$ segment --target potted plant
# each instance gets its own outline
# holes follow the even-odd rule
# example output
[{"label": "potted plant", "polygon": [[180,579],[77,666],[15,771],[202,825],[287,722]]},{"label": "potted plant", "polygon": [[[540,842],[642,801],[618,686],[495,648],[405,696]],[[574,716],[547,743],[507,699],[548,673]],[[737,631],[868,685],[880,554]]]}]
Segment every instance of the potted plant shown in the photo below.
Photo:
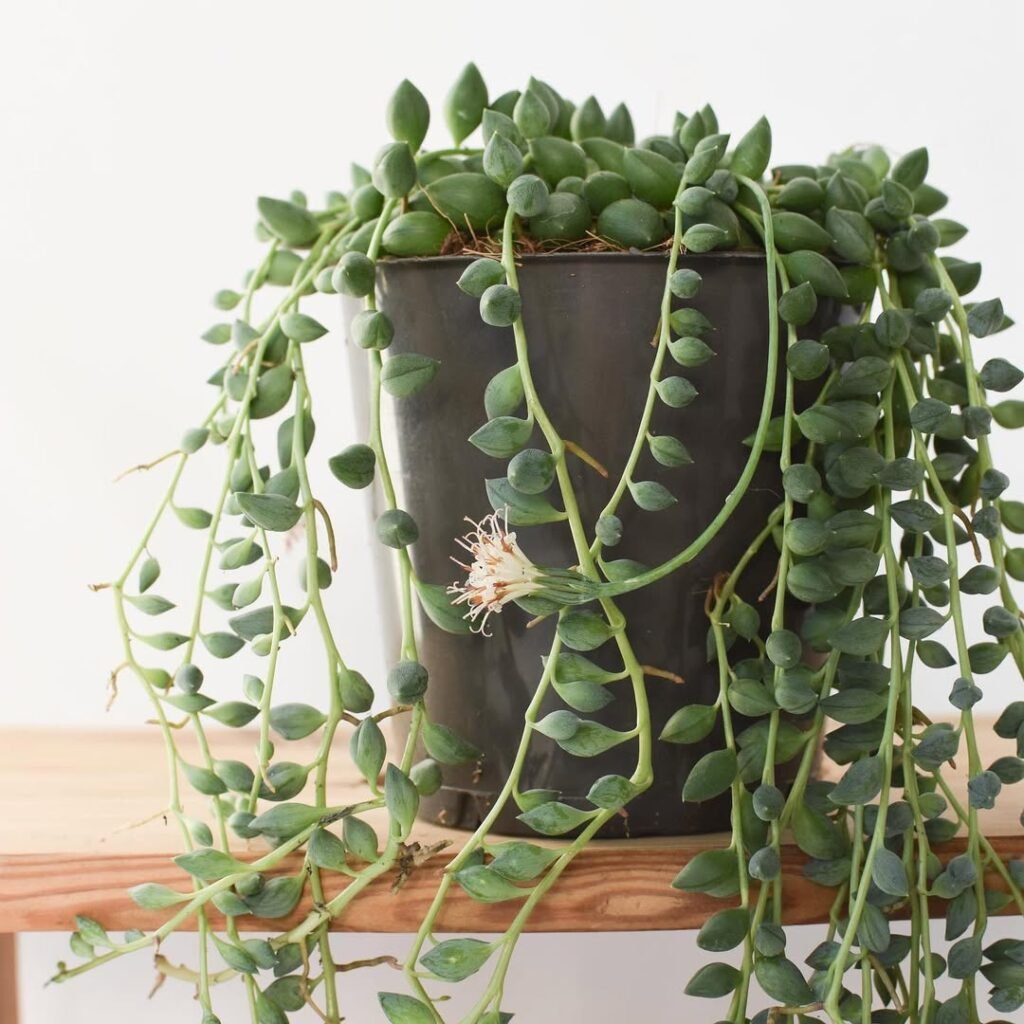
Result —
[{"label": "potted plant", "polygon": [[[1006,538],[1024,519],[989,451],[990,430],[1024,424],[1021,403],[1002,398],[1023,376],[1006,360],[975,358],[974,342],[1010,325],[997,298],[970,302],[981,268],[939,253],[967,230],[939,214],[946,199],[929,181],[926,149],[892,160],[880,147],[851,147],[821,163],[771,168],[768,121],[731,140],[707,106],[638,144],[625,107],[606,115],[592,98],[576,108],[541,81],[494,98],[470,64],[443,104],[454,147],[422,151],[431,112],[423,95],[404,81],[387,107],[391,142],[318,212],[301,195],[258,202],[266,254],[240,291],[218,292],[216,305],[235,314],[204,337],[223,349],[210,413],[182,438],[165,498],[112,590],[129,669],[151,698],[176,779],[210,797],[210,821],[192,822],[174,799],[192,891],[149,883],[132,892],[140,907],[168,909],[164,927],[116,941],[86,918],[71,942],[83,962],[59,968],[60,981],[158,941],[196,915],[203,957],[194,981],[205,1024],[217,1021],[208,955],[215,951],[248,988],[254,1020],[276,1022],[310,1002],[325,1020],[339,1021],[338,975],[326,937],[331,920],[408,853],[419,810],[475,829],[446,871],[405,962],[406,991],[381,993],[382,1016],[394,1024],[442,1020],[435,982],[486,977],[468,1021],[509,1020],[501,991],[512,953],[530,912],[584,847],[602,836],[729,827],[729,837],[684,864],[673,886],[722,900],[697,937],[706,951],[739,950],[739,965],[706,963],[688,984],[690,994],[725,1000],[714,1012],[726,1020],[973,1021],[983,994],[1005,1015],[1024,1005],[1024,943],[984,940],[988,915],[1010,903],[1024,913],[1024,865],[998,857],[977,819],[1024,770],[1019,756],[982,763],[973,711],[983,675],[1024,655],[1012,580],[1024,576],[1024,554]],[[373,713],[373,686],[345,662],[321,596],[337,571],[328,496],[313,492],[308,466],[322,445],[341,484],[374,489],[376,533],[398,576],[395,657],[386,681],[393,707]],[[302,305],[313,292],[346,296],[352,352],[368,363],[367,435],[344,447],[318,438],[303,350],[329,332]],[[150,545],[157,523],[171,515],[207,537],[191,619],[180,631],[151,631],[140,617],[170,611]],[[805,872],[836,895],[830,926],[803,969],[786,956],[780,848],[786,832],[809,858]],[[520,906],[510,930],[493,941],[432,936],[451,888]],[[278,697],[293,633],[318,634],[328,664],[322,709]],[[206,508],[182,507],[176,490],[193,457],[212,450],[223,458],[223,481]],[[207,722],[258,728],[255,763],[216,761],[205,739]],[[955,724],[928,722],[913,703],[919,664],[944,672]],[[342,748],[367,780],[365,801],[330,805],[326,765]],[[238,917],[286,917],[309,888],[314,904],[302,922],[269,941],[241,941]],[[282,534],[302,535],[304,586],[290,595],[276,563]],[[266,659],[264,671],[218,686],[213,668],[246,647]],[[202,763],[186,763],[176,750],[172,711],[199,733]],[[311,766],[288,762],[275,744],[316,734],[321,744]],[[982,643],[968,644],[966,595],[986,595]],[[1010,704],[994,729],[1024,744],[1024,702]],[[943,900],[949,949],[933,950],[928,924]],[[951,784],[945,766],[958,756],[969,764],[967,795]],[[381,805],[390,812],[388,834],[378,836],[359,815]],[[499,837],[506,830],[569,838],[555,847]],[[295,850],[305,853],[302,872],[266,876]],[[965,828],[967,853],[943,859],[943,843]],[[231,837],[254,842],[256,861],[236,860]],[[325,874],[349,876],[339,895],[324,899]],[[388,746],[381,721],[404,719],[399,743]],[[394,398],[396,437],[385,438],[384,406]],[[472,521],[458,549],[447,539],[464,516]],[[940,974],[958,981],[952,996],[935,995]],[[830,782],[813,771],[820,755],[836,767]],[[229,919],[222,935],[206,919],[212,907]],[[268,454],[262,419],[278,424]],[[280,288],[264,313],[255,304]]]}]

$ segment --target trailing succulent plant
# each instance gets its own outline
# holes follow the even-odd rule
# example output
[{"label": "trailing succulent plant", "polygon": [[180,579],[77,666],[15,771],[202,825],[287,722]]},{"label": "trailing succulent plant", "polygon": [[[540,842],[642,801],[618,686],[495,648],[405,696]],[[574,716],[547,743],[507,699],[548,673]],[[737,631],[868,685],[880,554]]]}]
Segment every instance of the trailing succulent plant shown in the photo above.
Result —
[{"label": "trailing succulent plant", "polygon": [[[211,410],[171,454],[168,491],[111,591],[123,640],[123,664],[149,698],[171,765],[169,813],[180,829],[190,886],[140,885],[131,893],[139,907],[167,912],[161,928],[114,937],[84,916],[70,942],[81,963],[59,966],[61,980],[159,942],[191,918],[199,929],[199,967],[156,966],[194,985],[204,1024],[214,1023],[217,986],[240,977],[255,1022],[277,1024],[309,1003],[326,1022],[343,1019],[339,971],[327,930],[375,879],[410,861],[419,796],[437,791],[445,765],[475,760],[479,752],[427,713],[428,667],[419,662],[414,607],[451,632],[481,628],[510,601],[558,619],[512,769],[495,807],[448,866],[404,962],[404,991],[380,994],[382,1016],[393,1024],[440,1022],[446,984],[479,975],[466,1021],[508,1021],[503,988],[512,953],[531,912],[593,836],[650,784],[653,743],[697,743],[719,728],[724,742],[697,762],[681,791],[684,802],[732,793],[731,839],[683,864],[673,886],[722,901],[696,937],[700,948],[733,960],[702,965],[685,990],[723,1002],[712,1012],[726,1021],[977,1022],[985,998],[999,1015],[1024,1005],[1024,940],[986,941],[988,916],[1010,906],[1024,914],[1024,862],[1000,860],[978,819],[1024,771],[1020,755],[982,763],[973,708],[983,694],[979,680],[1006,661],[1024,669],[1024,638],[1010,580],[1024,578],[1024,554],[1006,534],[1024,531],[1024,505],[1003,497],[1009,480],[992,462],[990,430],[1024,426],[1024,402],[988,398],[1013,389],[1023,374],[1000,357],[977,365],[974,344],[1010,325],[997,298],[969,303],[981,266],[938,254],[967,230],[938,214],[947,198],[927,181],[928,152],[917,148],[893,163],[881,147],[853,147],[819,164],[770,167],[771,135],[763,118],[731,146],[708,105],[639,144],[624,106],[606,116],[592,97],[576,109],[542,81],[492,99],[476,67],[468,66],[443,104],[454,148],[422,151],[430,109],[415,86],[403,81],[386,109],[391,142],[319,211],[300,195],[258,201],[264,256],[240,290],[218,292],[216,306],[235,315],[203,336],[221,351]],[[378,260],[466,252],[478,255],[457,281],[488,324],[509,328],[510,365],[487,385],[487,421],[469,440],[509,468],[486,488],[494,512],[463,540],[470,563],[457,583],[417,578],[409,555],[419,527],[397,501],[382,434],[381,404],[430,386],[439,365],[416,354],[387,355],[394,329],[374,293]],[[613,468],[607,504],[594,523],[582,521],[566,459],[595,459],[563,439],[535,389],[517,279],[517,256],[566,248],[663,251],[666,265],[648,390],[626,465]],[[764,252],[767,296],[764,400],[744,471],[715,519],[656,568],[606,556],[624,537],[617,511],[626,500],[655,515],[677,497],[643,475],[645,461],[680,467],[691,461],[683,441],[651,430],[653,411],[699,401],[685,371],[712,358],[712,326],[698,308],[702,277],[678,256],[739,247]],[[349,335],[370,361],[369,434],[328,460],[336,479],[350,488],[380,487],[386,504],[375,531],[397,563],[403,640],[386,682],[394,707],[374,714],[372,685],[344,660],[321,596],[337,575],[334,529],[307,470],[316,424],[303,352],[329,331],[302,306],[314,292],[362,298]],[[781,469],[784,496],[740,561],[718,577],[707,599],[709,666],[721,683],[713,705],[685,704],[654,737],[643,676],[616,596],[659,579],[698,555],[729,519],[762,458]],[[637,751],[632,775],[595,778],[586,810],[518,784],[535,733],[580,758],[626,743]],[[808,857],[803,874],[835,892],[828,930],[803,967],[787,957],[780,844],[787,833]],[[193,599],[178,633],[142,625],[175,607],[157,592],[156,528],[173,519],[205,536]],[[513,924],[494,940],[434,938],[434,922],[455,886],[477,900],[515,903]],[[295,632],[318,632],[326,655],[324,710],[286,701],[282,663]],[[576,548],[575,565],[538,568],[510,528],[563,522]],[[344,734],[367,785],[365,800],[341,808],[328,803],[327,768]],[[223,478],[207,509],[180,504],[179,485],[196,458],[221,458]],[[258,727],[253,764],[214,759],[207,724]],[[955,724],[932,723],[914,704],[920,664],[947,688]],[[561,846],[495,839],[490,829],[510,801],[540,836],[574,835]],[[586,717],[604,691],[635,702],[636,727],[619,733]],[[309,892],[307,916],[271,940],[241,938],[238,919],[288,916]],[[278,560],[286,533],[304,548],[303,577],[291,605]],[[745,568],[763,547],[778,561],[770,591],[746,595]],[[809,336],[819,297],[847,305],[849,322]],[[308,765],[278,758],[278,743],[319,734],[319,749]],[[1024,746],[1024,701],[1000,714],[995,732]],[[238,676],[221,665],[246,647],[266,660],[262,674]],[[392,714],[409,715],[408,741],[390,751],[379,722]],[[210,798],[204,821],[185,816],[184,786]],[[178,725],[194,731],[201,755],[191,764],[177,749]],[[269,455],[257,444],[258,420],[280,420]],[[968,595],[989,640],[968,644]],[[585,654],[608,644],[620,668],[602,670]],[[947,778],[954,757],[969,766],[965,793]],[[789,596],[808,605],[798,632],[784,609]],[[567,706],[539,719],[539,708],[553,686]],[[947,943],[933,949],[931,915],[941,909]],[[252,840],[256,860],[235,859],[231,839]],[[379,835],[363,815],[386,807],[389,826]],[[943,847],[962,830],[967,850],[950,858]],[[822,748],[836,782],[814,777]],[[483,149],[465,143],[481,127]],[[219,935],[208,913],[227,917]],[[940,1000],[939,978],[956,979]]]}]

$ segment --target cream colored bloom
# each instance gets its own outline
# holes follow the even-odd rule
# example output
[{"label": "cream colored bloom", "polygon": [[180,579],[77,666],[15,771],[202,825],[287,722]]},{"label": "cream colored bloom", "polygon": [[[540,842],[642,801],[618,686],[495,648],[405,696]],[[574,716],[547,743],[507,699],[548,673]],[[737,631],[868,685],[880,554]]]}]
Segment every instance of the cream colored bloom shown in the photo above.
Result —
[{"label": "cream colored bloom", "polygon": [[543,573],[518,546],[515,532],[508,531],[507,514],[493,513],[480,521],[466,520],[473,528],[456,542],[472,556],[472,562],[468,565],[453,557],[453,561],[467,572],[465,582],[456,582],[447,588],[448,593],[456,595],[452,604],[469,606],[465,617],[474,623],[474,630],[488,636],[487,621],[491,613],[500,613],[505,604],[539,592]]}]

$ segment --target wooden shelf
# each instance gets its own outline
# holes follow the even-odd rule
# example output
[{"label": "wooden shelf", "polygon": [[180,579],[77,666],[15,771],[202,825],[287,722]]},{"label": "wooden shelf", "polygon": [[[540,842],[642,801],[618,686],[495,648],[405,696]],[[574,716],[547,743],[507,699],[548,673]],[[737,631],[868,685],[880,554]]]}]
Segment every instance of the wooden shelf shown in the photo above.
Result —
[{"label": "wooden shelf", "polygon": [[[160,795],[166,791],[165,762],[157,730],[0,729],[0,932],[72,930],[76,912],[94,916],[112,929],[157,928],[168,913],[140,911],[125,894],[130,887],[149,880],[185,889],[188,877],[170,862],[181,851],[177,828],[164,820]],[[581,854],[530,918],[529,930],[551,932],[697,929],[722,904],[709,898],[677,892],[668,885],[683,864],[700,850],[725,844],[727,837],[715,835],[683,838],[595,841]],[[415,932],[434,893],[439,875],[468,834],[419,822],[412,838],[426,845],[446,839],[452,845],[415,871],[399,892],[392,892],[393,877],[383,877],[362,894],[333,926],[340,930],[366,932]],[[833,892],[804,880],[800,870],[804,857],[789,845],[783,852],[787,923],[810,923],[826,919]],[[484,932],[503,931],[520,904],[478,904],[455,888],[439,920],[439,931]],[[1024,856],[1024,835],[1019,822],[1024,787],[1007,788],[997,810],[983,814],[985,830],[1003,856]],[[250,759],[256,738],[250,730],[224,730],[209,734],[216,757]],[[366,792],[341,756],[328,786],[331,804],[346,804]],[[1013,750],[981,722],[985,763]],[[269,924],[246,916],[237,920],[247,930],[278,929],[300,920],[310,908],[303,904],[288,921]],[[288,758],[299,761],[312,756],[313,746],[305,741],[288,744]],[[238,841],[236,854],[252,859],[260,853],[259,845]],[[193,740],[186,733],[178,738],[185,758],[195,761]],[[201,816],[205,798],[192,794],[186,806]],[[963,851],[963,841],[953,840],[938,852],[950,855]],[[295,854],[284,866],[294,872],[302,859]]]}]

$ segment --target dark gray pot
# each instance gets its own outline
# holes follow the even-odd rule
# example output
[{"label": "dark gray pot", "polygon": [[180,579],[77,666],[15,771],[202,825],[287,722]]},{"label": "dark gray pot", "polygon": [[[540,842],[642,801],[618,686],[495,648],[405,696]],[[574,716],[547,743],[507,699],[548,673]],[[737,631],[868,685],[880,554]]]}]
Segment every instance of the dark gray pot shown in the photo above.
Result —
[{"label": "dark gray pot", "polygon": [[[545,407],[562,436],[575,441],[610,469],[610,482],[570,455],[570,471],[585,521],[591,529],[627,456],[646,394],[666,262],[665,254],[548,254],[523,258],[520,280],[533,375]],[[485,419],[482,396],[489,378],[515,361],[512,330],[487,327],[478,316],[478,303],[454,286],[469,260],[461,257],[384,261],[379,266],[380,305],[396,326],[391,353],[416,351],[443,363],[433,384],[414,396],[395,402],[400,500],[417,521],[422,539],[410,549],[417,574],[427,582],[448,582],[461,572],[450,562],[467,516],[477,519],[490,512],[482,481],[505,475],[505,464],[482,454],[465,440]],[[664,482],[680,500],[659,514],[639,511],[627,496],[620,508],[625,538],[607,557],[628,557],[654,566],[684,547],[715,516],[739,476],[749,451],[742,442],[756,427],[764,390],[767,349],[765,261],[759,254],[728,253],[682,257],[679,265],[700,271],[704,286],[694,303],[717,328],[707,340],[718,356],[702,367],[683,372],[667,359],[665,373],[682,372],[701,393],[684,411],[657,405],[652,432],[676,434],[696,460],[682,469],[663,469],[645,452],[637,477]],[[449,635],[419,616],[420,657],[430,672],[428,712],[485,751],[480,767],[446,768],[444,789],[421,802],[421,816],[453,827],[474,828],[487,813],[510,768],[522,729],[523,712],[535,688],[555,626],[550,620],[526,630],[530,616],[513,605],[491,619],[492,637]],[[736,513],[698,558],[668,579],[619,600],[639,662],[680,674],[685,685],[649,677],[647,687],[655,735],[683,702],[713,703],[718,691],[717,668],[706,659],[705,595],[715,575],[731,569],[782,496],[779,475],[769,459],[764,461]],[[681,785],[694,762],[721,740],[715,735],[693,747],[654,743],[654,785],[603,830],[606,836],[675,835],[728,828],[728,798],[697,805],[681,803]],[[557,788],[565,802],[589,808],[584,798],[596,777],[633,773],[637,744],[629,742],[590,760],[571,757],[538,733],[525,764],[521,788]],[[577,561],[566,525],[519,529],[520,544],[537,564],[568,567]],[[593,717],[618,730],[636,724],[628,680],[613,685],[615,700]],[[747,571],[740,591],[752,604],[775,572],[772,545]],[[352,348],[357,400],[364,403],[365,353]],[[525,833],[513,804],[497,821],[497,832]],[[588,656],[617,670],[614,643]],[[380,572],[392,575],[391,551],[380,550]],[[822,321],[836,321],[836,308],[821,308]],[[385,624],[397,650],[397,621]],[[778,374],[777,402],[783,401],[783,373]],[[543,713],[562,706],[553,694]],[[538,429],[532,444],[544,447]]]}]

